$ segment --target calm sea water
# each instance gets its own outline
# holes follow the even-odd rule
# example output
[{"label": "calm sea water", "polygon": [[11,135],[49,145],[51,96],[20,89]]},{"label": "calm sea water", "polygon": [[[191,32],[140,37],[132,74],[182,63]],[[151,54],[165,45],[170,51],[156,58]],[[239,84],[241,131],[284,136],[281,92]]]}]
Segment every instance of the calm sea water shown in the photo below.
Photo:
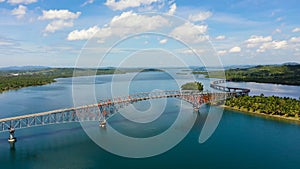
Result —
[{"label": "calm sea water", "polygon": [[[8,133],[0,133],[0,168],[6,169],[13,168],[96,168],[173,168],[250,168],[299,168],[300,146],[300,126],[298,125],[265,119],[251,116],[231,111],[225,111],[216,131],[205,143],[201,144],[197,141],[207,114],[199,113],[194,126],[187,136],[174,148],[160,155],[148,158],[134,159],[121,157],[110,153],[102,149],[89,138],[79,123],[73,123],[30,128],[17,130],[15,136],[19,139],[12,148],[7,141]],[[43,86],[23,88],[17,91],[6,92],[0,95],[0,118],[45,111],[73,106],[72,93],[72,79],[60,79],[55,83]],[[161,133],[173,123],[178,114],[178,99],[168,99],[167,106],[160,118],[151,123],[144,125],[132,123],[125,120],[119,115],[114,116],[109,122],[113,127],[128,135],[138,137],[147,137]],[[178,89],[177,82],[183,83],[191,80],[185,76],[176,76],[176,81],[170,76],[161,72],[148,72],[136,76],[128,88],[130,93],[155,90]],[[252,94],[258,94],[286,96],[297,98],[300,96],[300,86],[294,86],[248,83],[233,83],[229,85],[251,88]],[[95,89],[98,99],[109,97],[111,75],[97,77]],[[78,91],[82,91],[84,96],[84,89],[90,86],[83,77],[82,83],[76,86]],[[149,101],[135,104],[137,109],[145,109],[149,108]],[[130,75],[121,75],[116,82],[122,86]],[[204,83],[207,90],[209,90],[209,79],[197,78]],[[89,127],[93,130],[99,130],[97,124],[91,122]],[[186,109],[187,113],[193,114],[192,109]]]}]

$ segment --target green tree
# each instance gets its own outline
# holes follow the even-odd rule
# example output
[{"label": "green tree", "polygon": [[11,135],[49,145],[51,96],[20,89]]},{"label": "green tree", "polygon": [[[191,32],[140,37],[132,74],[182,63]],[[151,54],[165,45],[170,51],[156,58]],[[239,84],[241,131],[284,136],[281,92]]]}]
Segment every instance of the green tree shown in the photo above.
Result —
[{"label": "green tree", "polygon": [[203,86],[200,82],[194,82],[197,84],[197,88],[199,91],[203,91],[204,87]]},{"label": "green tree", "polygon": [[251,111],[258,112],[268,114],[286,116],[295,117],[299,117],[300,113],[300,100],[292,98],[288,98],[288,97],[281,98],[277,96],[272,96],[266,97],[262,95],[258,96],[241,96],[232,98],[228,98],[225,103],[227,106],[240,109],[241,108],[248,109],[246,110]]},{"label": "green tree", "polygon": [[203,91],[204,87],[203,86],[200,82],[195,82],[197,81],[193,82],[190,82],[183,85],[181,87],[182,90],[196,90]]}]

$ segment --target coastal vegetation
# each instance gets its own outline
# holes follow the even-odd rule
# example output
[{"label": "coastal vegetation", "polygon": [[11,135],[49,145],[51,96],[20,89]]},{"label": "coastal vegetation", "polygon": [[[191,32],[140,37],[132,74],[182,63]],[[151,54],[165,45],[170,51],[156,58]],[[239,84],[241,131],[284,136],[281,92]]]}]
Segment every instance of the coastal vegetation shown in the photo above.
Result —
[{"label": "coastal vegetation", "polygon": [[194,81],[196,82],[190,82],[183,85],[181,87],[182,90],[194,90],[203,91],[203,85],[199,82],[198,82]]},{"label": "coastal vegetation", "polygon": [[237,97],[229,98],[225,101],[225,106],[236,110],[249,112],[252,113],[256,113],[274,116],[289,117],[294,119],[299,120],[300,112],[300,100],[294,99],[293,98],[272,96],[266,97],[262,94],[259,96],[241,96]]},{"label": "coastal vegetation", "polygon": [[55,82],[54,78],[50,76],[40,75],[27,75],[25,76],[0,76],[0,93],[8,90],[17,89],[24,87],[32,86],[43,85],[50,83]]},{"label": "coastal vegetation", "polygon": [[[225,70],[225,73],[226,79],[231,80],[235,82],[249,82],[270,83],[277,84],[296,85],[300,85],[300,64],[296,64],[294,65],[275,65],[257,66],[249,68],[238,69],[233,69]],[[212,71],[208,73],[209,72],[199,71],[194,71],[193,74],[205,74],[207,78],[224,78],[224,72],[222,71]]]},{"label": "coastal vegetation", "polygon": [[0,93],[5,91],[19,89],[24,87],[44,85],[54,82],[56,78],[64,78],[76,76],[89,76],[93,75],[118,74],[122,74],[132,72],[141,72],[158,71],[162,71],[157,69],[144,69],[140,68],[126,69],[105,68],[97,69],[92,69],[84,68],[76,69],[76,73],[74,75],[74,68],[43,68],[41,69],[19,70],[4,70],[0,71]]}]

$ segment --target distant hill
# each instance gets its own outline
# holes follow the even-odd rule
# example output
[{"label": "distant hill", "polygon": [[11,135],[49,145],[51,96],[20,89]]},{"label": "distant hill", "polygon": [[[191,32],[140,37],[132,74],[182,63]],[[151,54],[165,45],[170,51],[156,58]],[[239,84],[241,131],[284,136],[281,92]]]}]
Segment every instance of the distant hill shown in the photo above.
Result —
[{"label": "distant hill", "polygon": [[34,70],[38,70],[50,68],[51,67],[43,66],[11,66],[7,67],[4,67],[0,68],[0,71],[21,71]]},{"label": "distant hill", "polygon": [[299,63],[295,62],[289,62],[282,64],[283,65],[300,65]]},{"label": "distant hill", "polygon": [[222,67],[220,66],[218,67],[208,67],[200,66],[202,67],[196,66],[190,66],[188,67],[194,71],[206,71],[217,70],[221,70],[225,69],[223,70],[233,69],[237,69],[237,68],[241,69],[245,68],[249,68],[257,66],[258,65],[229,65],[225,66]]}]

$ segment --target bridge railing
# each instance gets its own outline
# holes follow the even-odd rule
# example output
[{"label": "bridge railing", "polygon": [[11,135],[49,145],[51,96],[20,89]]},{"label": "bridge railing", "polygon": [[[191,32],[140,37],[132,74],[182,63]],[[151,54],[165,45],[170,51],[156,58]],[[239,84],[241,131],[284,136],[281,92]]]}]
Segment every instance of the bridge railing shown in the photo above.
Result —
[{"label": "bridge railing", "polygon": [[[198,108],[204,103],[220,100],[223,100],[229,97],[236,96],[238,92],[212,93],[208,92],[190,91],[184,91],[171,90],[167,91],[146,92],[130,95],[126,97],[120,97],[109,99],[99,101],[97,104],[93,104],[74,108],[63,109],[40,113],[31,114],[8,118],[0,119],[0,132],[7,131],[11,128],[24,128],[36,126],[47,125],[51,124],[72,122],[89,121],[99,121],[104,120],[109,116],[114,114],[118,109],[127,104],[133,102],[151,99],[155,99],[172,97],[181,99],[186,101],[192,104],[194,108]],[[218,84],[225,81],[220,81],[215,83]],[[245,92],[245,90],[241,92]]]},{"label": "bridge railing", "polygon": [[47,125],[61,123],[73,122],[86,121],[95,121],[101,119],[99,118],[103,118],[99,112],[99,110],[97,106],[97,104],[92,104],[94,105],[83,106],[76,108],[63,109],[46,112],[26,115],[1,119],[0,120],[0,132],[4,131],[8,131],[11,128],[17,129],[20,128],[25,128],[37,126]]},{"label": "bridge railing", "polygon": [[234,95],[248,95],[250,91],[250,89],[244,88],[230,87],[219,85],[219,84],[228,82],[228,80],[222,79],[221,80],[217,80],[212,82],[210,85],[211,88],[222,91],[227,92],[232,92],[236,94]]}]

